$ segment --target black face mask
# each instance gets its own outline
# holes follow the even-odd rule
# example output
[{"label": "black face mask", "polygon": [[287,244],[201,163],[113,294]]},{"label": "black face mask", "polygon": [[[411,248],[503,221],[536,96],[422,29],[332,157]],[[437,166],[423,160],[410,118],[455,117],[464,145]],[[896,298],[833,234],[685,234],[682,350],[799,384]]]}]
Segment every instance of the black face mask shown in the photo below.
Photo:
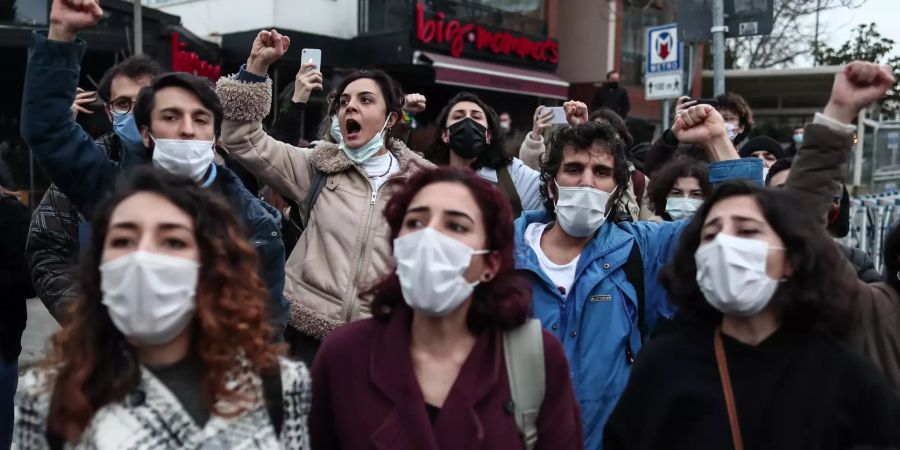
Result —
[{"label": "black face mask", "polygon": [[467,160],[475,158],[481,154],[488,146],[486,139],[486,128],[477,122],[470,118],[465,118],[449,127],[449,145],[452,151],[462,158]]},{"label": "black face mask", "polygon": [[619,82],[606,82],[607,86],[611,89],[618,89],[619,85]]}]

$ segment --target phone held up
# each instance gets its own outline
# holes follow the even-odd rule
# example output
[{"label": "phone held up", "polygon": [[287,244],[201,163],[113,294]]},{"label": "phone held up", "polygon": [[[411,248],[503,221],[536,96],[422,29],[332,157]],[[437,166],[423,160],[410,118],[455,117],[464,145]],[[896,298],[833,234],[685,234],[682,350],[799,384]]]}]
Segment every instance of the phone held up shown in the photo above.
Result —
[{"label": "phone held up", "polygon": [[316,49],[304,48],[301,52],[301,60],[302,64],[307,64],[309,63],[314,64],[314,68],[309,70],[313,70],[322,71],[322,53],[321,49]]}]

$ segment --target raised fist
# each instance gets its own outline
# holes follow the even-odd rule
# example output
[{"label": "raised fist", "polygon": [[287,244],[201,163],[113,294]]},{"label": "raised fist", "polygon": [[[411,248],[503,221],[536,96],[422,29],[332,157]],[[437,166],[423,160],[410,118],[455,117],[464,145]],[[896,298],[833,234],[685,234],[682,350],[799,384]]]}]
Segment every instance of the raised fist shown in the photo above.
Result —
[{"label": "raised fist", "polygon": [[290,38],[279,33],[274,29],[270,31],[264,30],[259,32],[252,45],[251,52],[247,62],[247,70],[257,75],[265,76],[270,66],[281,57],[283,56],[288,49],[290,44]]},{"label": "raised fist", "polygon": [[677,116],[672,131],[681,143],[698,145],[706,147],[713,141],[725,137],[727,140],[727,134],[723,118],[717,110],[710,105],[701,104],[682,110]]},{"label": "raised fist", "polygon": [[95,26],[103,16],[103,12],[99,5],[99,0],[54,0],[51,8],[50,17],[50,31],[48,35],[49,39],[53,40],[70,41],[74,40],[76,33],[82,30]]},{"label": "raised fist", "polygon": [[855,61],[844,67],[842,71],[836,74],[829,102],[825,109],[825,115],[845,123],[851,123],[853,119],[861,109],[883,97],[894,83],[890,67],[862,61]]},{"label": "raised fist", "polygon": [[425,96],[421,94],[417,93],[414,93],[406,95],[404,104],[403,109],[408,112],[412,114],[416,114],[425,111],[427,106],[427,100]]},{"label": "raised fist", "polygon": [[587,105],[585,103],[578,101],[568,101],[563,104],[563,108],[565,112],[567,122],[573,127],[588,122],[589,113]]}]

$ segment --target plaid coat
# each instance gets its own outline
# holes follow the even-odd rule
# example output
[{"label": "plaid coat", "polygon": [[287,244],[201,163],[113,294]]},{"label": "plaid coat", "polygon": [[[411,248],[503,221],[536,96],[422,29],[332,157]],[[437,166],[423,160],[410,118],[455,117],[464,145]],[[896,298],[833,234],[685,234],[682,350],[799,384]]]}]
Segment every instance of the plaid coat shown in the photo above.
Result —
[{"label": "plaid coat", "polygon": [[[65,445],[67,449],[77,450],[226,449],[242,450],[259,449],[309,449],[307,421],[311,397],[311,382],[308,370],[302,363],[282,359],[280,363],[283,395],[283,423],[280,436],[276,436],[265,405],[260,399],[236,417],[211,416],[203,428],[196,425],[177,399],[151,372],[143,368],[139,385],[121,400],[102,407],[95,415],[76,445]],[[12,449],[49,449],[46,432],[51,389],[49,373],[45,370],[30,370],[20,379],[15,408],[15,421]],[[233,379],[231,383],[253,383],[261,390],[260,377],[245,371]]]}]

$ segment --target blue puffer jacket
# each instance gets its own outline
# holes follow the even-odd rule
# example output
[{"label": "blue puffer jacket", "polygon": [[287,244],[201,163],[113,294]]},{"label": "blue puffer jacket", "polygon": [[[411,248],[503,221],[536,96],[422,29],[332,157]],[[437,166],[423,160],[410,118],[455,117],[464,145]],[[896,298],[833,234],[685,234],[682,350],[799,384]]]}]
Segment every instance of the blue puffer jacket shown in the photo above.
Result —
[{"label": "blue puffer jacket", "polygon": [[[86,217],[91,217],[100,200],[109,193],[120,170],[119,166],[107,158],[90,137],[75,121],[70,111],[80,74],[80,63],[86,47],[82,40],[70,43],[48,40],[45,33],[35,33],[26,70],[21,117],[21,133],[40,165],[56,185]],[[270,312],[274,324],[280,331],[286,326],[289,315],[289,304],[283,296],[285,254],[280,232],[280,213],[262,202],[244,187],[237,176],[223,166],[216,166],[217,176],[214,184],[228,199],[248,230],[248,238],[256,247],[259,257],[259,272],[269,291],[271,300]]]},{"label": "blue puffer jacket", "polygon": [[[603,428],[629,377],[634,356],[641,349],[641,336],[638,326],[638,300],[634,287],[627,278],[624,268],[633,245],[638,244],[643,263],[645,294],[645,319],[648,331],[652,329],[661,317],[670,318],[674,312],[658,279],[659,272],[677,248],[679,237],[687,221],[668,222],[604,223],[589,244],[583,249],[577,266],[575,284],[565,297],[539,267],[537,256],[524,237],[528,225],[535,223],[549,223],[550,219],[545,211],[529,211],[516,220],[516,266],[528,278],[532,287],[534,316],[562,342],[567,355],[576,396],[580,403],[585,439],[585,449],[601,449]],[[759,183],[762,178],[762,160],[751,158],[711,164],[711,182],[717,183],[733,179],[747,179]]]}]

